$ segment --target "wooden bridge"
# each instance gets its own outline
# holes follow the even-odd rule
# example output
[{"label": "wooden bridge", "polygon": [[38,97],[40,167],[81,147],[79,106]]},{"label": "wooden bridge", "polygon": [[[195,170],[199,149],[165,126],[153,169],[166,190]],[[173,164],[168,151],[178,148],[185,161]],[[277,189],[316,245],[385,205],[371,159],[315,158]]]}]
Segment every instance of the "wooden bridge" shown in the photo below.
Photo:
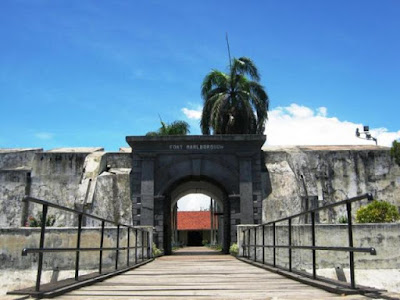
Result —
[{"label": "wooden bridge", "polygon": [[240,261],[229,255],[224,255],[204,247],[190,247],[176,251],[174,255],[161,257],[143,266],[95,284],[78,289],[60,296],[55,299],[76,299],[80,300],[89,299],[277,299],[369,299],[360,295],[354,295],[346,296],[330,293],[321,289],[298,282]]}]

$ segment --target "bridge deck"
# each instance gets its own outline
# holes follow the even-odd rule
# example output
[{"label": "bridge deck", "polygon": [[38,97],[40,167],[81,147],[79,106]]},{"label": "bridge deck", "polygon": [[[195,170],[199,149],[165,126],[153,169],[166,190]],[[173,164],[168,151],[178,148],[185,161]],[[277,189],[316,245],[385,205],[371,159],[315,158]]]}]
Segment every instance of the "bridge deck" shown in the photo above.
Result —
[{"label": "bridge deck", "polygon": [[178,250],[175,255],[162,257],[146,265],[96,284],[82,288],[59,297],[57,299],[173,299],[179,298],[184,299],[336,299],[368,299],[359,295],[347,296],[345,297],[327,292],[286,278],[277,274],[255,267],[240,261],[231,256],[222,254],[202,247],[196,248],[191,247]]}]

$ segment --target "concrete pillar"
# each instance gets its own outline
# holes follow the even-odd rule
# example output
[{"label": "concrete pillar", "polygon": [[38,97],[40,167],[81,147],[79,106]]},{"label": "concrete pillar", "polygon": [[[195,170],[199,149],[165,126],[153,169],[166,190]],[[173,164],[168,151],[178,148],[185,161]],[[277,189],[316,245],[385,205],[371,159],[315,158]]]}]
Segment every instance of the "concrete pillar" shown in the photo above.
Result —
[{"label": "concrete pillar", "polygon": [[239,186],[240,190],[240,224],[250,224],[254,223],[253,195],[252,168],[252,162],[251,157],[242,157],[239,162],[240,170],[240,182]]}]

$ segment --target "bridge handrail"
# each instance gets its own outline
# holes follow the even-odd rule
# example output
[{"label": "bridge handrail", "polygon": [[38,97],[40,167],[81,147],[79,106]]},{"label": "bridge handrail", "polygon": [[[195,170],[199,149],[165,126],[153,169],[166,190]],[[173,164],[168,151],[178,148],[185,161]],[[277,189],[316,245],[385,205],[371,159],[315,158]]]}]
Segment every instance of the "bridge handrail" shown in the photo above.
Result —
[{"label": "bridge handrail", "polygon": [[94,215],[81,211],[63,206],[60,205],[55,203],[40,199],[29,196],[27,196],[22,199],[23,202],[30,202],[44,205],[48,205],[46,206],[62,210],[76,214],[80,214],[84,216],[90,217],[90,218],[99,220],[100,221],[105,221],[105,222],[126,227],[135,228],[131,225],[128,225],[120,223],[110,220]]},{"label": "bridge handrail", "polygon": [[[39,257],[37,274],[36,279],[35,292],[26,292],[29,294],[41,295],[45,292],[41,292],[41,279],[43,264],[43,253],[66,252],[76,252],[75,267],[75,282],[79,281],[79,256],[80,252],[89,251],[99,251],[99,256],[98,275],[91,277],[90,281],[96,281],[96,279],[104,275],[115,273],[126,270],[133,267],[138,264],[138,249],[141,249],[142,263],[152,259],[149,231],[143,228],[138,228],[130,225],[124,224],[110,220],[78,210],[59,205],[51,202],[29,196],[25,196],[22,201],[28,203],[30,202],[42,205],[40,240],[38,248],[24,248],[21,253],[24,256],[30,253],[38,253]],[[48,248],[44,247],[44,242],[45,238],[47,213],[49,207],[69,212],[78,216],[77,237],[77,246],[74,248]],[[90,247],[84,248],[80,247],[82,227],[82,222],[83,216],[101,221],[101,238],[99,247]],[[105,228],[109,229],[117,229],[116,247],[103,247],[104,237],[105,223],[110,223],[116,226]],[[103,264],[102,257],[103,251],[116,251],[115,260],[115,271],[103,272]],[[118,267],[118,259],[120,250],[127,250],[127,256],[126,260],[127,266],[122,269]],[[120,227],[127,227],[127,246],[119,246],[120,234]],[[130,246],[130,231],[135,232],[135,246]],[[130,249],[135,249],[135,256],[133,266],[130,261]],[[139,235],[141,238],[141,245],[138,245]],[[32,289],[25,289],[28,291],[32,291]],[[75,284],[70,282],[70,285]],[[137,235],[139,231],[141,234]]]},{"label": "bridge handrail", "polygon": [[[244,257],[251,258],[250,249],[252,246],[254,253],[254,261],[257,262],[257,248],[262,247],[262,259],[261,263],[267,265],[271,265],[276,268],[282,269],[291,272],[295,272],[292,268],[292,249],[297,249],[312,250],[312,259],[313,271],[312,278],[315,280],[322,280],[316,276],[316,250],[344,251],[349,253],[350,279],[350,285],[352,289],[356,289],[354,266],[354,252],[366,252],[376,256],[376,249],[372,247],[354,247],[353,242],[353,229],[351,207],[352,203],[366,199],[370,201],[373,200],[372,194],[368,193],[362,195],[309,210],[262,224],[243,230],[242,251]],[[316,246],[315,223],[315,214],[320,211],[341,205],[346,205],[347,217],[348,247],[320,246]],[[292,245],[292,219],[307,215],[311,214],[311,246],[300,246]],[[276,230],[276,224],[287,220],[288,244],[286,245],[277,245]],[[281,248],[288,249],[289,267],[288,269],[277,265],[276,260],[276,248]],[[272,226],[272,235],[273,245],[265,245],[265,226]],[[273,263],[271,264],[265,262],[265,248],[273,248]],[[257,231],[260,227],[262,231],[262,245],[257,244]],[[250,238],[254,234],[253,243],[251,243]]]}]

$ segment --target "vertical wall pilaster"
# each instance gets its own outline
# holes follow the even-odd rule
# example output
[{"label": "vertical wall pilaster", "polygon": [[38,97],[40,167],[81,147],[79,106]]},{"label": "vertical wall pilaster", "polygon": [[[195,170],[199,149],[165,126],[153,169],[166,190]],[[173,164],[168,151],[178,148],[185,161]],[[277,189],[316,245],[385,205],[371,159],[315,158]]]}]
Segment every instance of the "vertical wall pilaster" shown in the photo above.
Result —
[{"label": "vertical wall pilaster", "polygon": [[154,156],[142,155],[142,162],[141,185],[141,204],[140,221],[141,225],[145,225],[154,226]]},{"label": "vertical wall pilaster", "polygon": [[240,180],[239,186],[240,190],[240,213],[241,217],[240,218],[241,224],[250,224],[254,223],[254,218],[253,213],[254,215],[253,202],[253,193],[252,170],[252,158],[248,156],[243,156],[239,158]]}]

